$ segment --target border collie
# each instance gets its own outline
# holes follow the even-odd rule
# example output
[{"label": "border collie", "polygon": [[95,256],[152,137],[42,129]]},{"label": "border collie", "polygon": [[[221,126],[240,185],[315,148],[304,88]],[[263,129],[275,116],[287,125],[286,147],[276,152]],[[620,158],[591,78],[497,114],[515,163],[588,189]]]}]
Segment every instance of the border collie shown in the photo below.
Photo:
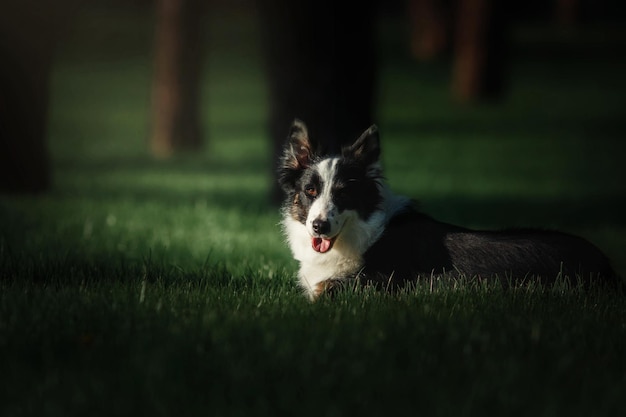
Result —
[{"label": "border collie", "polygon": [[391,283],[401,285],[416,279],[447,275],[499,279],[505,284],[535,278],[550,284],[559,277],[590,279],[616,283],[617,278],[607,258],[598,248],[582,238],[558,232],[529,229],[498,231],[476,231],[438,221],[418,211],[411,199],[393,194],[384,181],[381,168],[379,136],[376,126],[372,126],[350,145],[343,147],[340,154],[322,155],[311,138],[303,121],[294,120],[278,168],[278,181],[286,195],[282,210],[282,226],[293,255],[300,264],[298,276],[300,285],[312,301],[338,284],[367,282],[386,287]]}]

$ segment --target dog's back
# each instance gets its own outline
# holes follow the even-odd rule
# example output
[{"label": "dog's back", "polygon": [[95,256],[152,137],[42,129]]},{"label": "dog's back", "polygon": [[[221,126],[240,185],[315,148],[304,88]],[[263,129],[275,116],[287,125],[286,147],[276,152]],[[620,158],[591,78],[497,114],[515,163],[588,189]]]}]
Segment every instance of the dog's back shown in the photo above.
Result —
[{"label": "dog's back", "polygon": [[411,208],[390,220],[381,238],[365,252],[363,276],[378,277],[377,280],[391,279],[396,282],[443,274],[490,279],[499,279],[505,283],[534,279],[548,284],[560,277],[575,282],[598,282],[616,284],[617,278],[607,257],[594,245],[582,238],[561,232],[530,229],[516,229],[500,231],[475,231],[437,221]]}]

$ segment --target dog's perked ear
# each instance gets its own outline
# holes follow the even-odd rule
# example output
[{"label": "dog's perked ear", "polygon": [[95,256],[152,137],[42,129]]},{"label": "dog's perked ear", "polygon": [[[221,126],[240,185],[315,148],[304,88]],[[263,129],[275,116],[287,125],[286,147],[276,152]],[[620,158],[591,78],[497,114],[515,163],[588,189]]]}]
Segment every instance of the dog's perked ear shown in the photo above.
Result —
[{"label": "dog's perked ear", "polygon": [[378,129],[376,125],[372,125],[351,145],[347,146],[342,149],[342,156],[345,158],[350,158],[368,165],[372,164],[378,161],[380,156],[380,146]]},{"label": "dog's perked ear", "polygon": [[314,149],[308,133],[307,127],[302,121],[295,119],[291,125],[287,141],[284,147],[278,170],[278,181],[282,188],[287,191],[294,186],[296,180],[300,172],[310,166],[314,157]]},{"label": "dog's perked ear", "polygon": [[289,133],[288,140],[285,146],[282,162],[284,167],[299,170],[307,168],[310,165],[313,158],[313,147],[309,137],[308,131],[306,125],[302,121],[295,119],[292,124]]}]

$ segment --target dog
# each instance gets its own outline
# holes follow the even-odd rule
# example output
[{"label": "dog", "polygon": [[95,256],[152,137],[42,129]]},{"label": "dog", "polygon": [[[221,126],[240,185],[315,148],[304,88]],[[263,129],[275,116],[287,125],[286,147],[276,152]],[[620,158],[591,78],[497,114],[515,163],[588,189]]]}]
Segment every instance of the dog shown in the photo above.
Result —
[{"label": "dog", "polygon": [[390,283],[401,285],[423,277],[430,279],[446,275],[497,279],[504,283],[538,280],[549,284],[559,277],[565,277],[613,283],[618,279],[608,259],[597,247],[582,238],[561,232],[530,229],[518,229],[499,231],[478,231],[438,221],[418,210],[413,200],[392,193],[384,179],[380,161],[380,141],[377,127],[372,125],[350,145],[344,146],[338,154],[324,154],[310,137],[306,125],[297,118],[292,124],[278,166],[278,182],[286,196],[282,208],[282,228],[294,257],[299,263],[298,282],[311,301],[332,289],[346,284],[365,282],[388,288]]}]

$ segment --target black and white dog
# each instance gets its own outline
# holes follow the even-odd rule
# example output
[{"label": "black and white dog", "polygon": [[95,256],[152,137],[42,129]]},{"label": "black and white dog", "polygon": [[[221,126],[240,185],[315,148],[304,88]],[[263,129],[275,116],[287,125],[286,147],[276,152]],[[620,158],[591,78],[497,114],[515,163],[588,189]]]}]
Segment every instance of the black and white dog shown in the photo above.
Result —
[{"label": "black and white dog", "polygon": [[299,277],[300,285],[312,300],[341,282],[372,282],[386,286],[390,283],[398,284],[424,277],[448,275],[512,280],[539,279],[547,283],[561,276],[580,279],[600,279],[604,282],[616,282],[617,278],[606,256],[596,247],[582,238],[558,232],[524,229],[504,231],[476,231],[440,222],[418,211],[410,199],[392,193],[384,181],[379,160],[380,153],[379,136],[376,126],[369,127],[352,145],[344,147],[339,155],[320,155],[304,124],[297,119],[292,125],[278,171],[279,183],[287,195],[282,210],[282,226],[295,259],[300,262]]}]

